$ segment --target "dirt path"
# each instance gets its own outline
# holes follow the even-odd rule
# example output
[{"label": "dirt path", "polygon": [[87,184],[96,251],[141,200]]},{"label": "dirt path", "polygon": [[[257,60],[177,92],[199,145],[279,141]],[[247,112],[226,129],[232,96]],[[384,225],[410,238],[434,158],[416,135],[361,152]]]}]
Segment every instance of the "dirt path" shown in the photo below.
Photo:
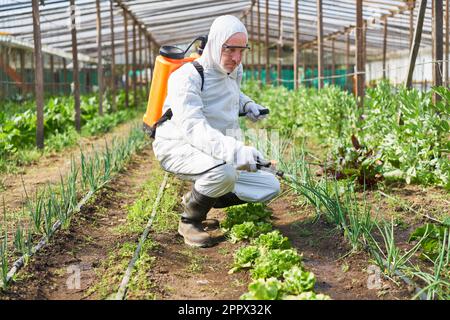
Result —
[{"label": "dirt path", "polygon": [[[49,247],[35,257],[28,267],[21,271],[17,281],[1,299],[101,299],[110,297],[117,289],[131,256],[130,251],[121,251],[129,243],[136,244],[141,232],[124,235],[117,232],[117,227],[125,224],[130,206],[138,200],[146,181],[157,179],[150,171],[150,167],[159,165],[153,159],[152,151],[148,148],[143,152],[135,156],[122,174],[88,206],[74,219],[70,228],[57,234]],[[154,244],[144,251],[150,257],[142,262],[148,267],[141,276],[140,293],[133,292],[135,284],[130,285],[128,299],[178,299],[182,300],[199,299],[238,299],[245,292],[251,280],[248,272],[228,273],[233,261],[233,253],[244,243],[232,244],[225,239],[218,230],[212,233],[219,240],[216,246],[204,249],[187,247],[175,228],[162,232],[151,231],[148,241]],[[368,288],[370,259],[364,252],[341,258],[350,250],[342,235],[336,232],[332,226],[320,221],[316,223],[311,223],[311,208],[296,205],[294,197],[288,195],[278,199],[271,204],[274,226],[290,239],[293,245],[303,256],[305,267],[316,275],[316,292],[327,294],[333,299],[410,299],[411,294],[405,286],[398,287],[391,282],[383,279],[375,288]],[[222,220],[225,215],[224,211],[214,209],[207,217]],[[78,286],[74,276],[78,273],[80,281]],[[120,258],[111,259],[111,253]]]},{"label": "dirt path", "polygon": [[[208,300],[223,300],[227,299],[236,300],[247,291],[247,285],[251,281],[248,273],[242,272],[228,275],[233,259],[233,253],[243,244],[232,244],[223,238],[221,232],[217,230],[210,233],[217,240],[218,244],[209,248],[191,248],[185,245],[182,238],[174,232],[167,234],[152,236],[161,244],[158,250],[151,253],[156,257],[155,265],[150,274],[150,279],[155,286],[154,291],[157,299],[166,299],[189,300],[193,299]],[[223,220],[225,216],[223,210],[214,209],[208,214],[208,218]]]},{"label": "dirt path", "polygon": [[[305,267],[316,275],[317,280],[315,292],[328,294],[333,299],[409,299],[411,295],[404,286],[397,287],[391,282],[383,280],[372,289],[368,288],[369,273],[366,269],[371,268],[367,254],[363,253],[357,254],[338,260],[349,251],[349,247],[343,242],[343,237],[330,226],[320,222],[314,224],[308,223],[310,214],[309,209],[299,208],[293,204],[293,197],[281,197],[270,205],[273,211],[273,225],[291,240],[292,244],[303,256]],[[157,293],[156,298],[161,299],[238,299],[241,294],[247,291],[247,287],[251,280],[248,272],[240,272],[229,276],[228,271],[231,267],[234,251],[244,243],[234,245],[226,241],[219,242],[217,246],[205,249],[190,249],[185,246],[181,238],[174,233],[170,234],[154,235],[155,239],[162,245],[151,254],[156,258],[150,277]],[[212,218],[223,219],[225,214],[222,210],[214,210],[207,216]],[[199,270],[194,270],[197,265]]]},{"label": "dirt path", "polygon": [[60,181],[60,175],[64,176],[69,171],[72,157],[78,161],[80,157],[80,148],[86,155],[92,152],[92,149],[99,150],[103,150],[105,145],[105,140],[110,146],[113,139],[124,136],[131,128],[134,120],[120,125],[111,132],[102,136],[90,137],[83,137],[76,146],[66,149],[62,152],[50,155],[42,158],[35,164],[23,167],[21,173],[15,174],[0,175],[0,180],[5,189],[0,191],[0,199],[4,198],[8,212],[15,211],[22,208],[23,202],[25,196],[23,186],[25,185],[26,189],[29,194],[33,194],[37,188],[50,184],[56,183]]},{"label": "dirt path", "polygon": [[[154,165],[152,150],[148,148],[142,152],[134,156],[128,165],[126,171],[120,174],[107,188],[100,192],[95,201],[84,208],[73,220],[69,229],[57,233],[46,248],[35,256],[25,269],[20,271],[18,281],[10,287],[7,293],[3,298],[20,299],[85,299],[88,291],[96,282],[100,276],[97,272],[98,267],[107,257],[109,252],[129,239],[118,234],[114,229],[125,222],[127,212],[126,208],[133,203],[145,180],[150,178],[150,166]],[[80,277],[77,284],[77,273]]]},{"label": "dirt path", "polygon": [[[49,246],[37,255],[25,269],[20,271],[18,279],[0,299],[74,299],[96,299],[109,298],[116,291],[131,256],[122,257],[121,263],[116,260],[109,264],[111,253],[120,257],[122,248],[128,243],[137,243],[140,234],[136,233],[132,236],[122,236],[117,231],[117,227],[125,223],[129,207],[137,200],[145,182],[152,178],[149,167],[156,165],[151,150],[147,150],[133,158],[125,173],[119,175],[110,188],[100,193],[95,202],[84,208],[80,214],[75,217],[69,229],[55,235]],[[211,248],[199,249],[187,247],[176,231],[158,233],[152,232],[149,237],[157,246],[151,248],[148,252],[154,260],[150,272],[144,275],[149,284],[148,296],[158,299],[238,299],[246,290],[249,279],[247,274],[243,273],[228,275],[228,271],[233,260],[232,255],[238,246],[225,241]],[[223,211],[213,210],[210,217],[223,218]],[[104,274],[108,274],[106,293],[101,283],[105,281]],[[130,287],[128,298],[132,299],[136,298]],[[216,231],[215,235],[222,240],[221,233]],[[78,286],[76,276],[78,272]]]}]

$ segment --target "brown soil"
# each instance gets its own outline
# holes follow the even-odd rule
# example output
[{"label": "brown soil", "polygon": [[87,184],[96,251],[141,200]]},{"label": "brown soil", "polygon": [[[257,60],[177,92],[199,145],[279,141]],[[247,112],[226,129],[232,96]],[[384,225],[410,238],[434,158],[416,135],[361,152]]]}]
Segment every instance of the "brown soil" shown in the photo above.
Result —
[{"label": "brown soil", "polygon": [[[47,248],[36,256],[26,268],[20,272],[17,282],[0,298],[7,299],[100,299],[99,293],[90,291],[100,280],[101,263],[108,259],[108,253],[115,252],[127,241],[137,242],[140,235],[120,236],[114,229],[125,222],[128,206],[136,200],[144,182],[151,178],[149,167],[156,164],[149,149],[135,156],[124,173],[120,174],[113,184],[96,198],[95,202],[85,207],[80,214],[75,217],[69,229],[58,233]],[[332,226],[321,220],[314,223],[310,221],[314,214],[310,207],[298,205],[294,196],[286,195],[271,203],[274,226],[290,239],[293,245],[303,256],[305,267],[316,275],[316,292],[327,294],[333,299],[411,299],[412,291],[403,284],[397,285],[389,280],[382,278],[380,288],[368,289],[370,258],[365,252],[346,255],[351,249],[341,233]],[[231,244],[222,237],[219,231],[212,232],[219,242],[216,246],[204,249],[187,247],[175,230],[158,233],[151,232],[149,237],[158,244],[148,252],[155,259],[152,268],[146,276],[151,286],[150,290],[156,299],[237,299],[245,292],[250,281],[249,273],[245,271],[229,275],[228,271],[233,261],[233,252],[244,244]],[[416,186],[392,191],[411,201],[425,205],[430,198],[421,193]],[[68,288],[67,283],[69,277],[68,270],[72,265],[80,268],[81,287],[76,290]],[[380,210],[389,214],[397,212],[393,206],[383,201],[378,203]],[[404,243],[414,223],[409,225],[395,234]],[[208,218],[224,219],[224,210],[212,210]],[[441,198],[441,193],[437,192],[435,203],[446,205],[446,200]],[[120,280],[111,279],[111,286],[116,286]],[[377,204],[375,197],[369,197],[372,203]]]},{"label": "brown soil", "polygon": [[[247,286],[250,280],[248,274],[243,273],[228,274],[233,260],[233,253],[243,244],[232,244],[225,239],[219,229],[211,232],[218,245],[208,248],[190,248],[185,245],[182,238],[176,232],[151,236],[160,244],[158,250],[151,254],[156,257],[155,266],[152,270],[150,276],[151,281],[155,286],[156,299],[165,299],[188,300],[192,299],[209,300],[239,299],[242,294],[247,291]],[[207,217],[222,220],[226,216],[222,210],[213,209]],[[198,269],[193,265],[192,254],[199,263]]]},{"label": "brown soil", "polygon": [[[147,149],[133,157],[127,167],[125,172],[120,174],[108,187],[101,191],[94,202],[84,207],[79,214],[74,217],[68,230],[58,232],[52,239],[49,245],[35,256],[25,269],[19,272],[17,281],[11,285],[6,293],[0,298],[9,299],[84,299],[88,289],[97,283],[99,276],[96,272],[102,261],[106,259],[108,253],[126,241],[133,240],[119,235],[113,229],[126,222],[127,206],[133,204],[144,182],[150,178],[150,167],[153,163],[153,156],[151,151]],[[69,277],[75,274],[76,270],[80,272],[80,286],[78,290],[75,282]]]},{"label": "brown soil", "polygon": [[[99,293],[90,291],[100,281],[103,261],[107,261],[109,253],[116,252],[126,242],[137,242],[140,235],[136,234],[132,238],[119,235],[114,229],[125,221],[127,213],[127,206],[133,204],[142,188],[142,184],[149,179],[149,165],[157,165],[150,151],[146,151],[133,158],[125,173],[119,175],[107,190],[100,193],[94,202],[84,208],[73,220],[68,230],[58,232],[47,247],[36,255],[25,269],[20,271],[16,282],[11,285],[6,292],[0,295],[0,299],[47,299],[51,300],[68,299],[99,299]],[[219,245],[205,249],[197,249],[186,246],[176,231],[155,234],[151,232],[150,237],[159,245],[149,253],[156,259],[148,278],[153,287],[152,291],[157,299],[238,299],[241,294],[245,292],[249,278],[245,273],[228,275],[233,253],[238,246],[225,241],[220,233],[215,230],[216,239],[223,241]],[[72,284],[70,276],[74,274],[72,267],[80,271],[80,289],[71,289],[68,285]],[[209,216],[223,219],[223,211],[213,210]],[[117,286],[126,269],[123,269],[119,279],[111,279],[111,288]]]},{"label": "brown soil", "polygon": [[35,190],[49,184],[59,183],[61,174],[63,178],[70,169],[71,160],[72,156],[75,160],[79,161],[81,149],[87,155],[91,153],[93,149],[98,150],[103,150],[105,145],[105,140],[110,146],[113,139],[124,136],[124,133],[128,132],[132,126],[132,122],[128,122],[120,125],[111,132],[102,136],[84,137],[78,142],[77,146],[65,149],[64,152],[59,153],[40,158],[37,162],[28,166],[21,167],[20,173],[1,175],[0,176],[4,190],[0,190],[0,198],[5,200],[7,212],[17,211],[21,209],[25,198],[24,185],[28,194],[34,194]]}]

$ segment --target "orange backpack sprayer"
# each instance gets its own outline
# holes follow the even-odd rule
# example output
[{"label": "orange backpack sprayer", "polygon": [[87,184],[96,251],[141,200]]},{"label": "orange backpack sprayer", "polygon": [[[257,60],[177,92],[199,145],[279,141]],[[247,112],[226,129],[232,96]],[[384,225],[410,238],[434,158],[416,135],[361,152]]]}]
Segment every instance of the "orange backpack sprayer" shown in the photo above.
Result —
[{"label": "orange backpack sprayer", "polygon": [[[165,99],[167,95],[167,85],[170,74],[186,63],[192,62],[199,57],[202,53],[207,41],[207,36],[200,36],[191,43],[185,51],[175,46],[162,46],[156,59],[151,85],[146,112],[143,118],[143,127],[144,131],[154,138],[155,132],[157,125],[168,119],[170,119],[171,115],[162,114],[162,110]],[[196,53],[191,54],[189,57],[185,57],[185,55],[192,45],[198,40],[202,41]]]}]

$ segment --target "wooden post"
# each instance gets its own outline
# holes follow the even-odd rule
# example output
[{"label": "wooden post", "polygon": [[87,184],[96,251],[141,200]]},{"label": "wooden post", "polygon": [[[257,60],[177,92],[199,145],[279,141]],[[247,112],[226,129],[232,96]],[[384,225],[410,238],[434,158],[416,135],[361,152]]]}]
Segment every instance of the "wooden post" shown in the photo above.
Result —
[{"label": "wooden post", "polygon": [[143,91],[143,82],[142,69],[143,71],[142,62],[142,30],[140,26],[139,28],[139,65],[138,63],[139,69],[139,79],[140,83],[139,90],[140,88],[140,93],[139,93],[142,99]]},{"label": "wooden post", "polygon": [[265,80],[267,86],[271,83],[270,74],[270,58],[269,37],[269,13],[268,15],[269,7],[269,0],[266,0],[265,3],[265,44],[266,65],[265,67],[266,73]]},{"label": "wooden post", "polygon": [[[246,54],[245,53],[242,57],[242,63],[244,67],[245,65],[243,77],[245,76],[245,72],[247,68],[248,62],[248,55]],[[246,29],[248,30],[247,25],[247,15],[245,15],[243,19],[244,19],[244,22],[243,22]]]},{"label": "wooden post", "polygon": [[125,31],[124,29],[125,35],[125,69],[125,107],[128,108],[129,106],[129,63],[128,40],[128,16],[126,11],[124,8],[123,12],[124,16],[124,23]]},{"label": "wooden post", "polygon": [[75,3],[74,5],[75,0],[70,0],[71,20],[72,49],[73,69],[73,80],[74,88],[73,88],[75,116],[75,127],[78,132],[82,131],[81,130],[81,120],[80,97],[80,88],[79,73],[77,43],[77,34],[75,16]]},{"label": "wooden post", "polygon": [[252,5],[250,13],[250,39],[252,48],[251,57],[251,79],[254,80],[255,78],[255,54],[254,47],[255,49],[254,32],[253,12],[253,5]]},{"label": "wooden post", "polygon": [[345,60],[346,66],[346,74],[347,72],[346,81],[346,86],[347,90],[351,90],[350,85],[351,87],[352,81],[352,76],[347,74],[351,73],[350,66],[350,34],[351,33],[347,32],[346,37],[346,56]]},{"label": "wooden post", "polygon": [[409,60],[408,75],[407,73],[406,87],[411,88],[412,86],[412,79],[416,60],[420,45],[421,38],[424,19],[427,4],[427,0],[421,0],[420,6],[415,29],[414,34],[414,38],[413,45],[410,52]]},{"label": "wooden post", "polygon": [[116,101],[116,86],[115,77],[116,73],[115,66],[115,49],[114,28],[114,19],[113,4],[113,0],[110,0],[110,18],[111,40],[111,103],[112,111],[116,111],[117,110]]},{"label": "wooden post", "polygon": [[[2,100],[6,98],[6,90],[5,85],[6,85],[4,81],[3,74],[0,74],[0,100]],[[4,62],[4,55],[5,57],[4,50],[4,49],[1,45],[0,48],[0,64],[3,64]]]},{"label": "wooden post", "polygon": [[137,73],[136,58],[136,49],[137,51],[136,44],[136,23],[137,22],[133,21],[133,31],[132,36],[133,34],[133,40],[132,65],[132,79],[133,93],[134,99],[133,103],[135,108],[138,106],[137,85],[137,78],[136,71]]},{"label": "wooden post", "polygon": [[322,4],[322,0],[318,0],[316,1],[317,7],[317,36],[318,58],[318,89],[321,89],[323,86],[323,75],[324,71],[323,62],[323,17]]},{"label": "wooden post", "polygon": [[[433,42],[434,54],[432,58],[435,62],[433,66],[433,86],[442,86],[443,74],[443,67],[444,65],[442,61],[443,59],[443,0],[433,0],[434,2],[433,11],[434,9],[433,30]],[[434,92],[433,99],[435,103],[441,100],[441,96]]]},{"label": "wooden post", "polygon": [[449,76],[449,61],[450,57],[449,52],[449,39],[450,29],[449,4],[450,0],[446,0],[446,16],[445,23],[446,27],[445,36],[445,59],[443,60],[446,60],[445,65],[446,65],[445,72],[445,84],[447,88],[450,87]]},{"label": "wooden post", "polygon": [[[152,73],[153,67],[154,60],[153,62],[153,60],[154,58],[152,54],[152,43],[150,38],[148,38],[148,62],[149,60],[148,66],[150,73],[151,71],[150,75],[153,76],[153,71]],[[151,77],[149,77],[147,83],[147,97],[149,97],[150,93]],[[147,76],[149,76],[148,72],[147,71]]]},{"label": "wooden post", "polygon": [[410,3],[410,7],[409,24],[409,45],[411,49],[411,47],[413,42],[413,38],[414,28],[413,30],[414,24],[414,16],[415,0],[414,1]]},{"label": "wooden post", "polygon": [[145,78],[146,98],[148,98],[148,90],[149,86],[148,75],[147,69],[148,71],[148,63],[149,59],[148,54],[148,47],[149,45],[148,38],[145,37],[145,34],[144,36],[144,64],[143,66],[145,74]]},{"label": "wooden post", "polygon": [[383,79],[386,79],[386,63],[387,45],[387,39],[388,29],[388,25],[387,16],[384,20],[384,24],[383,43],[383,54],[382,63],[383,75]]},{"label": "wooden post", "polygon": [[36,133],[36,144],[37,148],[44,149],[44,93],[43,62],[41,40],[40,23],[39,0],[32,0],[33,22],[34,50],[35,48],[35,81],[36,103],[37,116]]},{"label": "wooden post", "polygon": [[299,35],[298,24],[298,0],[294,0],[294,44],[293,57],[293,61],[294,85],[294,89],[298,89],[299,82],[298,75],[298,53],[299,45],[298,41]]},{"label": "wooden post", "polygon": [[364,91],[365,83],[365,69],[364,62],[363,31],[363,5],[362,0],[357,0],[356,4],[356,74],[356,95],[358,103],[358,107],[362,108],[363,106]]},{"label": "wooden post", "polygon": [[334,48],[334,39],[335,38],[331,39],[331,82],[333,85],[336,84],[336,79],[334,76],[336,73],[336,58]]},{"label": "wooden post", "polygon": [[97,59],[98,85],[98,89],[99,115],[102,116],[103,114],[103,76],[102,53],[102,46],[101,19],[101,15],[100,0],[96,0],[97,18]]},{"label": "wooden post", "polygon": [[[432,35],[431,56],[434,57],[435,55],[434,49],[435,49],[434,45],[433,44],[433,33],[434,29],[433,25],[434,15],[434,0],[431,0],[431,25],[432,29],[431,31]],[[433,82],[433,78],[431,81],[431,86]],[[433,64],[432,62],[431,68],[433,68]],[[433,59],[432,61],[434,61]]]},{"label": "wooden post", "polygon": [[277,70],[278,86],[282,85],[282,72],[281,53],[281,48],[282,50],[281,43],[282,39],[281,22],[281,0],[278,0],[278,24],[279,38],[277,48]]},{"label": "wooden post", "polygon": [[[363,66],[365,72],[366,61],[367,59],[367,20],[363,20]],[[364,91],[365,89],[366,81],[366,77],[364,77],[365,81],[364,82]]]},{"label": "wooden post", "polygon": [[260,4],[260,0],[256,0],[257,2],[257,18],[258,40],[258,78],[259,84],[261,87],[262,83],[262,79],[261,70],[262,72],[261,63],[261,29]]},{"label": "wooden post", "polygon": [[[11,48],[7,48],[9,47],[5,48],[6,53],[4,57],[5,59],[5,65],[9,67],[10,65],[10,56]],[[9,90],[10,86],[8,82],[10,80],[7,80],[6,87],[7,88],[6,93],[7,98],[11,92]],[[45,87],[45,74],[44,72],[43,84]],[[44,86],[44,90],[45,92],[45,88]],[[43,64],[44,66],[44,63]],[[45,73],[45,70],[44,71]]]}]

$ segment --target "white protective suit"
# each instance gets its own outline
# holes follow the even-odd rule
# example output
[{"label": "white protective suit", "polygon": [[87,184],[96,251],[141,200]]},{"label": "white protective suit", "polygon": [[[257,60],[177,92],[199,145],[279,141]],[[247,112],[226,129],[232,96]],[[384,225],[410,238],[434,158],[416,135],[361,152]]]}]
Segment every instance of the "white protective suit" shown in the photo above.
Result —
[{"label": "white protective suit", "polygon": [[154,152],[162,167],[167,171],[177,174],[180,178],[195,181],[195,189],[203,195],[215,198],[233,191],[240,199],[249,202],[260,202],[270,200],[279,193],[280,187],[279,182],[274,175],[264,171],[252,172],[236,170],[234,165],[236,153],[244,142],[238,140],[239,132],[238,115],[245,103],[252,100],[240,91],[240,86],[243,70],[241,63],[230,75],[220,66],[221,48],[228,38],[239,32],[247,33],[244,25],[235,16],[228,15],[217,18],[212,24],[205,49],[201,57],[197,61],[204,67],[204,87],[201,91],[202,78],[191,62],[187,63],[171,74],[168,84],[168,94],[163,107],[163,113],[170,107],[174,116],[157,128],[153,148]]}]

